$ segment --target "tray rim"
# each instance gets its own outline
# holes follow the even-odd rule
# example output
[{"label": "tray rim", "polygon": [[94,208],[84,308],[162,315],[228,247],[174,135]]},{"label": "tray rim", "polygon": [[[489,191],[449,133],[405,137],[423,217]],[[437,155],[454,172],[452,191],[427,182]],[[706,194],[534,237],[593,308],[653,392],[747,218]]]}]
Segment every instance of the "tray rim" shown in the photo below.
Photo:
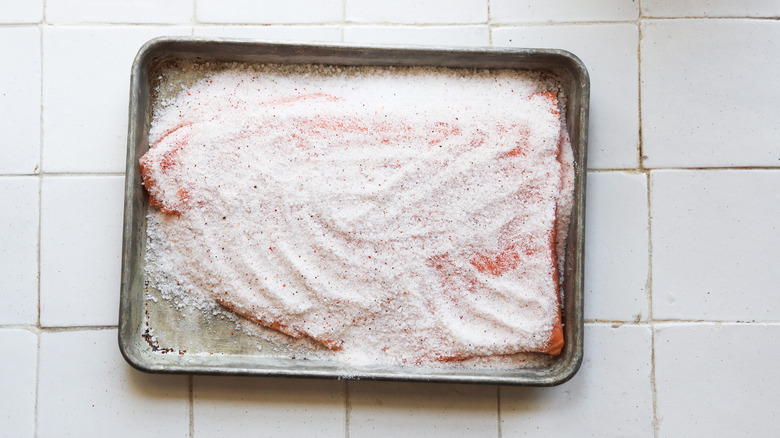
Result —
[{"label": "tray rim", "polygon": [[[569,51],[556,49],[426,46],[361,45],[341,43],[315,43],[283,42],[253,39],[201,37],[158,37],[147,42],[139,50],[133,62],[130,85],[127,156],[125,178],[123,234],[118,340],[120,352],[129,364],[140,371],[159,373],[219,375],[242,375],[321,378],[343,380],[381,380],[492,384],[534,386],[555,386],[570,380],[579,369],[583,359],[584,323],[583,309],[584,279],[585,197],[590,83],[588,71],[580,59]],[[576,129],[579,134],[577,144],[571,144],[577,152],[575,186],[576,200],[572,215],[573,228],[577,233],[574,243],[573,278],[566,280],[573,282],[573,297],[565,298],[570,307],[564,310],[564,323],[571,327],[567,343],[571,349],[564,361],[554,372],[545,373],[545,369],[521,369],[522,376],[493,375],[474,373],[453,373],[447,374],[447,370],[428,372],[413,368],[395,368],[391,370],[378,371],[346,366],[335,367],[330,370],[287,368],[275,366],[253,367],[228,365],[222,356],[209,356],[215,358],[208,364],[189,364],[178,360],[178,355],[167,355],[164,363],[150,361],[138,348],[140,335],[130,318],[131,301],[134,290],[131,280],[135,260],[132,253],[134,208],[132,200],[135,190],[139,189],[137,182],[136,148],[139,140],[138,129],[144,115],[140,113],[142,81],[154,58],[171,47],[185,47],[199,44],[225,49],[246,48],[273,50],[291,50],[295,53],[310,51],[323,51],[354,58],[361,54],[380,55],[433,55],[457,58],[479,56],[522,57],[526,58],[541,57],[556,58],[570,70],[577,83],[580,95],[575,107],[579,110],[568,118],[570,134]],[[457,63],[447,64],[422,62],[414,65],[457,67]],[[373,65],[359,62],[352,65]],[[571,126],[572,121],[578,126]]]}]

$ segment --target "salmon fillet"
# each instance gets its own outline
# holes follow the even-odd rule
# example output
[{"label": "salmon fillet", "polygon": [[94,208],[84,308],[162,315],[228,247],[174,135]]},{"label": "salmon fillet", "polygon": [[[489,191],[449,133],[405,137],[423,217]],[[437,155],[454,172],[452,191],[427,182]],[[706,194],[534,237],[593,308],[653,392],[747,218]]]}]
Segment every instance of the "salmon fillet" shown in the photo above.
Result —
[{"label": "salmon fillet", "polygon": [[[138,162],[151,205],[158,211],[156,226],[168,231],[160,252],[177,261],[176,273],[182,283],[205,292],[224,307],[252,321],[295,338],[309,338],[332,351],[369,358],[366,362],[425,363],[532,352],[558,355],[564,345],[559,290],[559,273],[571,200],[573,169],[570,146],[560,118],[557,92],[547,91],[526,94],[520,118],[442,116],[422,117],[398,113],[364,115],[345,109],[357,104],[352,95],[323,87],[312,92],[286,89],[235,100],[229,96],[206,101],[216,112],[213,118],[190,117],[184,112],[159,120],[150,138],[151,148]],[[211,81],[188,93],[212,93]],[[201,110],[192,99],[184,99],[192,111]],[[405,315],[425,317],[409,321]]]}]

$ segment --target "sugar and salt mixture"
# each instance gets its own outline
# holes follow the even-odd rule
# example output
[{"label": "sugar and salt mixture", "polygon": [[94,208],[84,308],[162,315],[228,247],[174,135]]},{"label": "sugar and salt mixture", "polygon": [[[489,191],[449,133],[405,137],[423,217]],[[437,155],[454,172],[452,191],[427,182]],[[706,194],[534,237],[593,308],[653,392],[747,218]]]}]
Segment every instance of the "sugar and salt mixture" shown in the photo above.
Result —
[{"label": "sugar and salt mixture", "polygon": [[310,341],[304,349],[291,342],[291,355],[359,364],[405,365],[435,363],[549,350],[551,334],[560,320],[557,270],[563,253],[572,199],[573,167],[571,149],[558,111],[556,83],[531,72],[483,71],[428,68],[236,65],[207,72],[155,111],[150,134],[150,151],[140,162],[153,207],[148,215],[147,275],[152,286],[174,301],[210,311],[226,308],[264,326]]}]

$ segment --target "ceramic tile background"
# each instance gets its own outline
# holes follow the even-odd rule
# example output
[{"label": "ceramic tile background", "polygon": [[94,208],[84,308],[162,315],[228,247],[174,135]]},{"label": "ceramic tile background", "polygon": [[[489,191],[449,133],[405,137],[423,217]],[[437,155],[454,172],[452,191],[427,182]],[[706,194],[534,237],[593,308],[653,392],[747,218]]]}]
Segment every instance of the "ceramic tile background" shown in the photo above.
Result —
[{"label": "ceramic tile background", "polygon": [[[244,0],[0,0],[0,225],[0,407],[2,436],[157,436],[174,437],[255,436],[363,437],[426,436],[468,437],[571,436],[673,437],[684,436],[780,436],[780,375],[777,371],[780,339],[780,141],[780,0],[729,1],[613,0],[398,0],[294,0],[271,2]],[[555,47],[569,49],[584,59],[592,78],[591,135],[587,206],[585,362],[573,380],[556,388],[540,388],[144,375],[129,368],[120,356],[116,341],[128,79],[133,56],[143,42],[157,35],[231,36],[269,39],[472,46]]]}]

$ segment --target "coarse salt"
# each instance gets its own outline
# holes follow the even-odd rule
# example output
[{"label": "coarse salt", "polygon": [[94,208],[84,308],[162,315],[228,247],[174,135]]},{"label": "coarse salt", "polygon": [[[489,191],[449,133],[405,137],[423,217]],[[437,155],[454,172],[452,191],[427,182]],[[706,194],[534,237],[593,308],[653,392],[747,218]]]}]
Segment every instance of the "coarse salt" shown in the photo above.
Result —
[{"label": "coarse salt", "polygon": [[239,65],[207,72],[155,112],[150,133],[150,151],[140,161],[153,206],[148,217],[147,273],[152,286],[181,302],[215,311],[214,302],[258,323],[296,338],[310,339],[321,348],[291,352],[295,357],[320,357],[352,364],[411,365],[507,356],[523,352],[558,353],[552,339],[560,329],[559,275],[572,201],[573,175],[572,152],[558,109],[556,82],[531,72],[432,68]]}]

